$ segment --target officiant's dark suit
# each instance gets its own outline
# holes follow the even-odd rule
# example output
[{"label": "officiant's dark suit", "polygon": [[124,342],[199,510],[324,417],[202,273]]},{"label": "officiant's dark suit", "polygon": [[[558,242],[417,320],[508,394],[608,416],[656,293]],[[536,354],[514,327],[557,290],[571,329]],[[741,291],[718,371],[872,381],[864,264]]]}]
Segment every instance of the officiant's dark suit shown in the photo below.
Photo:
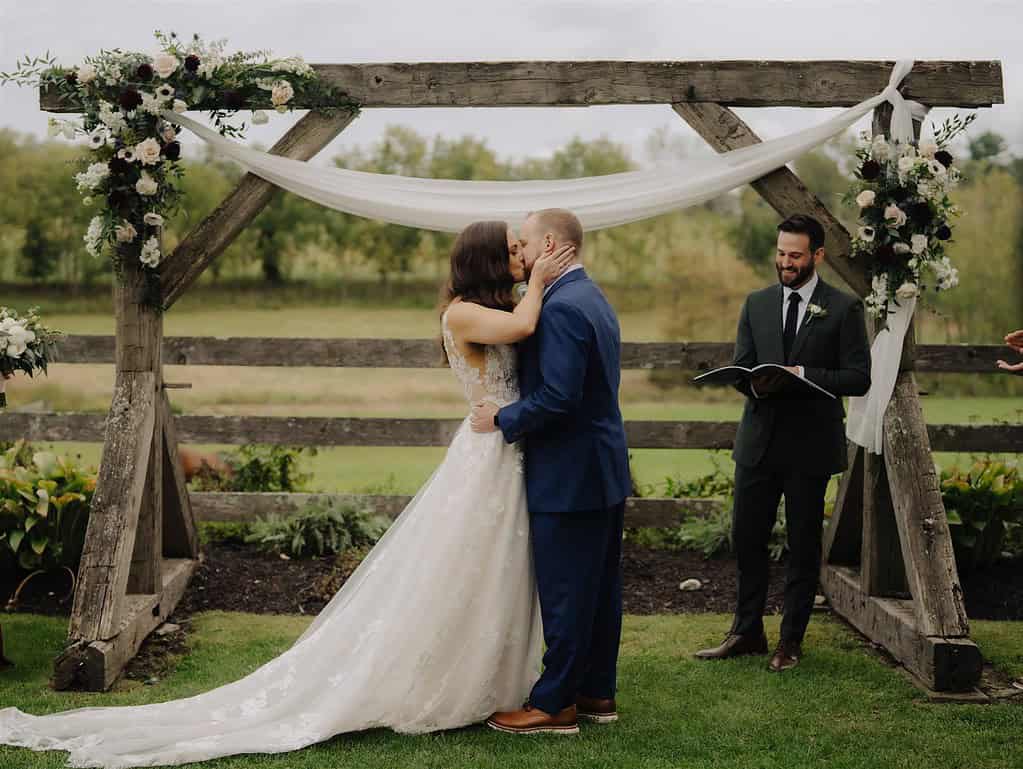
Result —
[{"label": "officiant's dark suit", "polygon": [[[847,456],[842,399],[823,396],[785,396],[759,391],[747,381],[736,386],[747,398],[732,453],[736,463],[732,537],[738,563],[738,600],[732,630],[721,648],[698,653],[703,658],[730,656],[738,637],[738,653],[767,653],[762,617],[767,599],[769,563],[768,544],[780,501],[784,495],[789,553],[779,653],[790,662],[782,670],[798,662],[802,640],[811,614],[820,570],[824,495],[830,476],[845,469]],[[801,367],[805,378],[838,396],[863,395],[870,387],[870,359],[862,301],[827,284],[817,275],[811,259],[805,281],[791,287],[782,284],[784,258],[778,256],[779,283],[748,295],[738,323],[734,363],[749,368],[766,362]],[[812,234],[800,236],[815,250],[823,245],[823,229],[810,217],[797,217],[795,229],[810,229]],[[786,279],[798,273],[784,272]]]}]

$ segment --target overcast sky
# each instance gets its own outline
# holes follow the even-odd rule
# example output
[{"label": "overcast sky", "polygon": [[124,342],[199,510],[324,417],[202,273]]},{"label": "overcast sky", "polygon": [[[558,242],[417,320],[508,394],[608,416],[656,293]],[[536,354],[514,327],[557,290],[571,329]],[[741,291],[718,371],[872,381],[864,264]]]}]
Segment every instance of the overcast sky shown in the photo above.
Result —
[{"label": "overcast sky", "polygon": [[[310,63],[341,62],[610,59],[633,60],[795,59],[923,59],[1002,60],[1007,104],[980,110],[974,133],[990,128],[1005,135],[1016,154],[1023,154],[1023,2],[1019,0],[886,0],[562,0],[503,2],[468,0],[317,2],[278,0],[193,0],[134,2],[127,0],[0,0],[0,70],[11,70],[20,56],[50,51],[68,66],[103,48],[155,51],[154,29],[228,39],[228,50],[270,49],[278,55],[302,54]],[[547,154],[575,135],[593,139],[603,134],[628,145],[640,161],[644,139],[662,125],[681,136],[694,136],[667,105],[550,109],[368,109],[320,157],[328,157],[342,147],[373,142],[388,124],[401,123],[429,136],[472,134],[483,139],[503,157]],[[47,116],[38,110],[36,93],[27,88],[0,87],[0,125],[44,137]],[[804,109],[746,109],[739,112],[763,137],[772,137],[824,118],[831,111]],[[249,129],[248,138],[268,146],[298,118],[272,114],[270,124]],[[951,111],[933,111],[938,119]]]}]

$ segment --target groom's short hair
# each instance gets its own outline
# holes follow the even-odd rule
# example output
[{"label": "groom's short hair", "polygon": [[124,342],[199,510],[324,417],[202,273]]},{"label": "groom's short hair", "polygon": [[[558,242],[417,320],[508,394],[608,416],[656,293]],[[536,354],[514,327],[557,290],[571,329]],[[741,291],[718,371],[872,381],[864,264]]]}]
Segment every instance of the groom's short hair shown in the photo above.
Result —
[{"label": "groom's short hair", "polygon": [[825,244],[825,231],[819,221],[811,216],[803,214],[793,214],[780,223],[777,228],[779,232],[783,232],[807,235],[809,240],[809,250],[812,255]]},{"label": "groom's short hair", "polygon": [[554,234],[560,244],[571,243],[576,246],[577,253],[582,250],[583,238],[583,231],[581,223],[577,216],[570,211],[558,208],[549,208],[528,213],[528,218],[535,217],[543,232],[550,232]]}]

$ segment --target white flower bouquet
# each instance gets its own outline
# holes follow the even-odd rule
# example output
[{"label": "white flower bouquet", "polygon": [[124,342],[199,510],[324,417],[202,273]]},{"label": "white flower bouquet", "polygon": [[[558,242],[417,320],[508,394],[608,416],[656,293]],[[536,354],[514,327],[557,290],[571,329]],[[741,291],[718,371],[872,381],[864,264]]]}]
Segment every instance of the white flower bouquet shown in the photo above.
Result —
[{"label": "white flower bouquet", "polygon": [[961,213],[948,196],[962,178],[947,147],[951,140],[971,123],[975,116],[971,114],[965,120],[955,117],[945,122],[932,141],[904,143],[889,142],[882,136],[863,136],[863,143],[856,153],[859,165],[856,171],[857,180],[848,191],[845,200],[858,206],[860,225],[852,240],[852,255],[870,260],[872,271],[872,290],[865,300],[867,311],[875,317],[886,318],[900,301],[917,297],[929,282],[937,292],[954,288],[958,283],[958,272],[945,253],[945,245],[952,237],[952,219]]},{"label": "white flower bouquet", "polygon": [[48,364],[56,359],[56,343],[62,334],[47,327],[40,322],[37,308],[31,308],[23,319],[16,311],[0,306],[0,408],[6,407],[6,396],[4,390],[4,381],[16,371],[23,371],[31,377],[37,370],[46,373]]}]

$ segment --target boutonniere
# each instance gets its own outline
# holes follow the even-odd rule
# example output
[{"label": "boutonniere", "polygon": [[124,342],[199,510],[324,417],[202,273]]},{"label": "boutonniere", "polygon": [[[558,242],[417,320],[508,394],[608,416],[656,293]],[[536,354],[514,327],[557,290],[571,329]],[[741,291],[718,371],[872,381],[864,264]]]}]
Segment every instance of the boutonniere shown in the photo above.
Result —
[{"label": "boutonniere", "polygon": [[825,317],[829,314],[827,310],[819,305],[812,303],[807,306],[808,320],[805,322],[809,323],[814,319],[820,317]]}]

